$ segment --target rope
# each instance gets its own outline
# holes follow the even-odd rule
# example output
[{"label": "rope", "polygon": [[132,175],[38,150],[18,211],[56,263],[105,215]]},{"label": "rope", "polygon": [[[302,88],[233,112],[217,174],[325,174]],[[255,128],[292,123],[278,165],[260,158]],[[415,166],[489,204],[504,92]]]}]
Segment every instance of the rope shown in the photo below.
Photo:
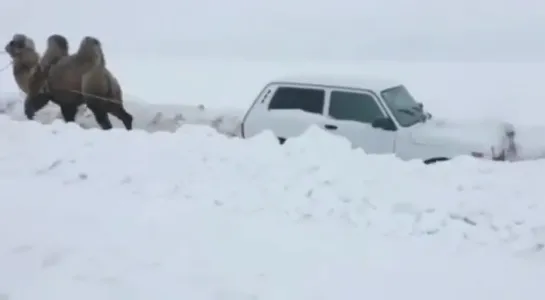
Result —
[{"label": "rope", "polygon": [[80,91],[74,90],[68,90],[69,92],[81,95],[86,97],[90,97],[97,98],[104,101],[116,104],[122,104],[123,102],[117,99],[102,97],[97,95],[86,93]]},{"label": "rope", "polygon": [[13,65],[13,64],[12,60],[11,62],[4,66],[5,67],[0,68],[0,72],[2,72],[6,70],[11,66]]},{"label": "rope", "polygon": [[[2,72],[9,68],[12,64],[13,66],[13,60],[11,61],[6,65],[4,67],[0,68],[0,72]],[[5,51],[0,51],[0,54],[9,54]]]}]

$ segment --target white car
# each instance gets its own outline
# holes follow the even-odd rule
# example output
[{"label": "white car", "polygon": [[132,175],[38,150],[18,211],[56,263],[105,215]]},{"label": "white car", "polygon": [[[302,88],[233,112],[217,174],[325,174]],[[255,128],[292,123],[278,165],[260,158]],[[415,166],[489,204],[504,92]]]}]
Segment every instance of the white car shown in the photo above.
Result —
[{"label": "white car", "polygon": [[360,147],[368,154],[381,154],[392,153],[404,160],[420,159],[427,163],[442,161],[461,155],[470,155],[484,159],[505,160],[517,160],[517,154],[513,126],[507,123],[497,122],[461,123],[440,121],[425,111],[422,104],[415,101],[406,87],[398,82],[357,77],[321,76],[302,76],[275,80],[265,86],[246,113],[241,123],[241,134],[243,138],[248,138],[267,130],[272,131],[282,143],[287,139],[301,135],[312,125],[317,125],[331,133],[343,136],[350,140],[354,147]]}]

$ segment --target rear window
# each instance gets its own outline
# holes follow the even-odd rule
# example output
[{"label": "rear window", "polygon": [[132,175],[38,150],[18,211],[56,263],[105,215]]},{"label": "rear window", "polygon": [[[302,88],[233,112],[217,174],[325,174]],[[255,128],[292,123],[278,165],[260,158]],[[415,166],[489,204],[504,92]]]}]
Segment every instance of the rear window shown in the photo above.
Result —
[{"label": "rear window", "polygon": [[322,89],[300,88],[296,87],[279,87],[276,91],[269,105],[269,110],[301,110],[309,113],[318,114],[322,114],[324,109],[325,97],[325,91]]}]

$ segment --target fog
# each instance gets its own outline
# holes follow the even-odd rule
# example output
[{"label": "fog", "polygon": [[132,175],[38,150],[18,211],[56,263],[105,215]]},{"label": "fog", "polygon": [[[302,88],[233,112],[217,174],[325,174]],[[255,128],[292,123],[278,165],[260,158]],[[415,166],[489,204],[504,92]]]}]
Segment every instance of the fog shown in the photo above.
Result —
[{"label": "fog", "polygon": [[96,0],[86,2],[62,0],[20,0],[11,2],[3,1],[0,5],[0,14],[7,26],[0,28],[0,36],[7,40],[15,31],[30,34],[41,48],[50,33],[60,33],[68,36],[73,46],[85,35],[99,36],[109,51],[200,56],[232,57],[271,60],[361,60],[524,61],[545,61],[545,3],[537,0],[459,0],[455,2],[431,0],[261,0],[233,0],[229,1],[211,0],[188,1],[184,0],[126,1]]}]

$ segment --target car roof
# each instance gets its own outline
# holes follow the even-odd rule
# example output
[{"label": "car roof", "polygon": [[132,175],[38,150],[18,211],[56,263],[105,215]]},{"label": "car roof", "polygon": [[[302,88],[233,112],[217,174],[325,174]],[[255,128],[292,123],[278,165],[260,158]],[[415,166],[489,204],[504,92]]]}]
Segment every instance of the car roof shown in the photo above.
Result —
[{"label": "car roof", "polygon": [[289,76],[278,78],[271,82],[272,83],[298,84],[311,85],[332,86],[348,88],[355,88],[371,90],[378,92],[390,88],[401,85],[401,83],[394,80],[356,75],[355,76],[349,75],[295,75],[293,76]]}]

